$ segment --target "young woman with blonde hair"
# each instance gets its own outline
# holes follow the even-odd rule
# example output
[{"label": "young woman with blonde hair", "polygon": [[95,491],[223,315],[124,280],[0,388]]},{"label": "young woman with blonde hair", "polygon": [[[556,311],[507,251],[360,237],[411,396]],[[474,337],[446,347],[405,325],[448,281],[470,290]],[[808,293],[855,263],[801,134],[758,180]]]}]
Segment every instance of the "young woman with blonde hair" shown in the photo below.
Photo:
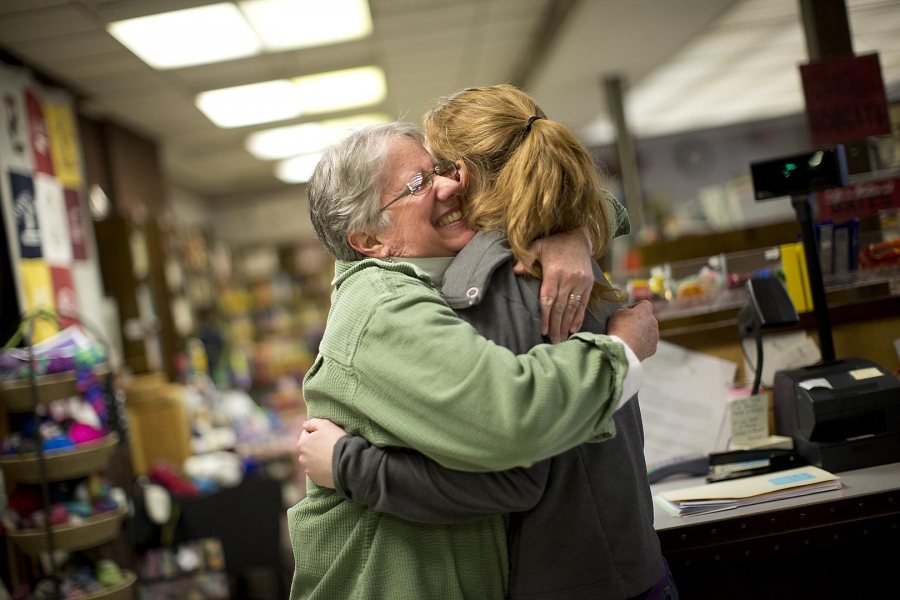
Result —
[{"label": "young woman with blonde hair", "polygon": [[[474,230],[505,230],[511,250],[518,260],[529,266],[528,273],[539,277],[541,272],[534,262],[537,257],[556,261],[556,252],[568,254],[559,259],[576,260],[588,277],[556,295],[556,278],[545,280],[541,292],[543,309],[559,296],[554,308],[560,313],[565,309],[578,313],[569,329],[570,334],[580,329],[582,310],[589,300],[617,300],[622,299],[614,289],[595,279],[588,260],[591,255],[598,260],[603,256],[614,232],[627,233],[628,219],[624,208],[603,188],[590,152],[567,126],[548,118],[530,95],[510,84],[466,89],[440,100],[424,117],[423,124],[429,148],[436,157],[457,163],[467,187],[466,218]],[[568,293],[583,299],[580,307],[574,307]],[[580,240],[587,240],[586,251],[577,253]],[[545,313],[543,330],[547,332],[547,317]]]}]

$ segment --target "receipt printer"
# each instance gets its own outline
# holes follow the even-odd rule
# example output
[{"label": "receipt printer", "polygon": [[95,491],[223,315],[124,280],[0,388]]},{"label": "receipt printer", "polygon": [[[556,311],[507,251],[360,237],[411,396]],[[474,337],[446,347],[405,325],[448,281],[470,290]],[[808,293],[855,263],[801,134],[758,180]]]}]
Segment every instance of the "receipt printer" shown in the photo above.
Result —
[{"label": "receipt printer", "polygon": [[796,452],[806,461],[829,471],[841,471],[900,461],[900,383],[892,374],[873,362],[859,358],[849,358],[801,368],[776,372],[774,383],[774,403],[777,433],[794,438]]}]

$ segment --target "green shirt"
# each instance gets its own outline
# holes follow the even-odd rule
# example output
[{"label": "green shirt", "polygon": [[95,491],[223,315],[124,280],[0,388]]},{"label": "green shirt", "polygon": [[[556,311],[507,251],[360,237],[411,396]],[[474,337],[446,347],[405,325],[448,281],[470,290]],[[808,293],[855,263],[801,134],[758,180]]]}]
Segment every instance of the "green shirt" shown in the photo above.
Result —
[{"label": "green shirt", "polygon": [[[602,335],[578,334],[562,345],[539,345],[520,357],[482,337],[449,308],[424,274],[408,264],[368,260],[337,263],[331,312],[316,361],[304,380],[304,396],[311,416],[328,418],[377,445],[413,448],[447,467],[463,470],[499,471],[551,457],[586,441],[603,441],[615,433],[610,419],[617,405],[627,364],[622,345]],[[288,519],[296,563],[291,598],[416,600],[428,598],[453,599],[457,598],[500,599],[505,595],[508,569],[503,516],[498,516],[460,525],[417,524],[371,511],[343,499],[336,493],[308,482],[308,497],[289,510]]]}]

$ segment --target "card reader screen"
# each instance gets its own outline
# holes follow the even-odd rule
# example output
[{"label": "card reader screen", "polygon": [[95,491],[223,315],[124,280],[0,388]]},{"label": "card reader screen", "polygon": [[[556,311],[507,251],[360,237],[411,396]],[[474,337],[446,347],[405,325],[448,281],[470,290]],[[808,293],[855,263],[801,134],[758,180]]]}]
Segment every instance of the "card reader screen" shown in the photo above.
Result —
[{"label": "card reader screen", "polygon": [[751,171],[756,200],[763,200],[776,197],[797,195],[847,185],[847,171],[842,146],[774,159],[751,163]]}]

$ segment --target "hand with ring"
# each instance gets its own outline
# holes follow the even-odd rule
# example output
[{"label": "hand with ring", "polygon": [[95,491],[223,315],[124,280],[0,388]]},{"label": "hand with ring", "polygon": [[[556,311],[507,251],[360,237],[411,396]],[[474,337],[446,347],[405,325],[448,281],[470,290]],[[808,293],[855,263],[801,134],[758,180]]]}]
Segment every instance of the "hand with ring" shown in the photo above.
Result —
[{"label": "hand with ring", "polygon": [[[584,231],[579,230],[553,235],[535,242],[530,249],[536,256],[536,260],[540,262],[542,271],[542,281],[540,295],[542,335],[547,336],[552,343],[564,341],[571,334],[581,329],[591,290],[594,283],[593,267],[589,241]],[[519,262],[514,270],[521,274],[525,272],[526,266]]]}]

